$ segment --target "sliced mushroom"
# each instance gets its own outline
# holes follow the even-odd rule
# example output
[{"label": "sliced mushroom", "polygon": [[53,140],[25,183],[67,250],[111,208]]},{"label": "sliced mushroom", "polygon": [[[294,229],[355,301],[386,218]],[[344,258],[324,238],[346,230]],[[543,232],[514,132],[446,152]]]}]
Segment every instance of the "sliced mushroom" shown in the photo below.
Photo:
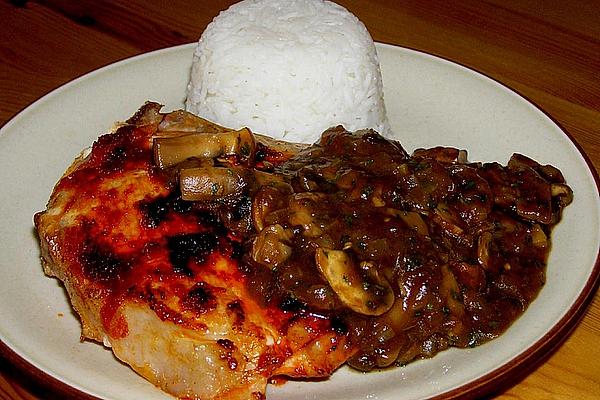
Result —
[{"label": "sliced mushroom", "polygon": [[235,155],[247,160],[252,160],[254,156],[256,145],[252,134],[249,129],[245,128],[236,131],[231,131],[213,134],[195,133],[184,134],[175,136],[172,131],[170,136],[156,137],[154,139],[153,147],[155,163],[161,168],[166,168],[177,164],[191,157],[202,158],[215,158],[227,155]]},{"label": "sliced mushroom", "polygon": [[383,314],[391,308],[395,299],[393,291],[388,281],[377,273],[376,269],[369,263],[363,264],[362,268],[356,265],[349,254],[341,250],[336,250],[320,247],[316,250],[315,259],[318,269],[341,301],[352,310],[361,314],[374,316]]},{"label": "sliced mushroom", "polygon": [[[517,192],[517,197],[515,201],[516,211],[518,215],[525,219],[544,224],[549,224],[553,221],[551,186],[535,169],[539,164],[532,160],[522,156],[513,155],[508,165],[509,171],[516,177],[518,177],[516,184]],[[534,166],[527,166],[528,162]]]},{"label": "sliced mushroom", "polygon": [[269,212],[265,216],[263,222],[263,226],[273,225],[274,224],[278,224],[287,225],[289,221],[289,215],[288,209],[284,208]]},{"label": "sliced mushroom", "polygon": [[532,159],[528,157],[518,153],[514,153],[509,160],[508,164],[508,168],[513,169],[529,168],[536,169],[542,167],[539,163]]},{"label": "sliced mushroom", "polygon": [[[343,190],[351,191],[357,188],[357,187],[362,188],[367,184],[368,180],[364,172],[354,169],[346,168],[338,172],[337,178],[335,182],[338,187]],[[360,197],[360,191],[358,191],[358,197]]]},{"label": "sliced mushroom", "polygon": [[540,165],[537,170],[544,178],[550,182],[557,183],[564,183],[565,180],[563,175],[559,169],[551,165]]},{"label": "sliced mushroom", "polygon": [[573,198],[573,194],[572,190],[568,185],[564,184],[553,183],[551,186],[551,197],[559,197],[560,204],[563,206],[566,206],[572,202]]},{"label": "sliced mushroom", "polygon": [[307,192],[295,194],[289,199],[289,208],[290,212],[289,217],[289,221],[292,226],[302,226],[304,236],[311,238],[315,238],[321,236],[323,232],[324,225],[322,220],[326,216],[317,212],[318,204],[325,199],[325,194]]},{"label": "sliced mushroom", "polygon": [[180,187],[182,195],[182,199],[188,201],[212,201],[225,198],[225,197],[240,194],[243,189],[247,184],[247,180],[235,168],[209,167],[200,167],[196,168],[180,169]]},{"label": "sliced mushroom", "polygon": [[423,236],[428,236],[429,234],[428,228],[426,224],[419,213],[415,212],[407,211],[403,211],[392,208],[386,208],[385,213],[389,215],[399,218],[410,228],[415,230],[419,234]]},{"label": "sliced mushroom", "polygon": [[254,240],[252,250],[252,258],[258,263],[273,269],[285,263],[292,253],[292,248],[289,244],[294,234],[288,229],[284,229],[281,225],[270,225],[261,231]]},{"label": "sliced mushroom", "polygon": [[531,232],[532,244],[537,247],[540,247],[544,248],[548,246],[548,242],[547,237],[543,230],[539,224],[534,224],[531,229]]}]

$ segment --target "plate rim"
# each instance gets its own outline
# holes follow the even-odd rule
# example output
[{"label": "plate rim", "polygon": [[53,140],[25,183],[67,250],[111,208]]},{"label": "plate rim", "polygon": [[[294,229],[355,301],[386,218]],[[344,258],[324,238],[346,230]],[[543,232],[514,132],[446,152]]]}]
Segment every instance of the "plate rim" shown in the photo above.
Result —
[{"label": "plate rim", "polygon": [[[543,363],[572,333],[587,311],[600,285],[600,244],[596,252],[594,265],[583,288],[571,306],[559,321],[539,339],[507,362],[473,380],[429,398],[439,400],[444,399],[465,398],[470,399],[509,388],[519,381]],[[582,147],[566,128],[536,102],[529,97],[486,73],[466,64],[441,55],[408,46],[377,41],[375,47],[385,47],[410,51],[434,60],[457,66],[491,81],[520,98],[540,112],[553,123],[575,148],[577,152],[582,158],[595,184],[596,193],[600,195],[600,177],[589,157]],[[0,339],[0,356],[9,362],[9,366],[15,366],[20,372],[33,379],[34,388],[48,388],[54,393],[85,400],[103,400],[70,385],[35,366],[16,352]],[[73,78],[44,94],[23,108],[0,126],[0,138],[10,126],[19,122],[29,111],[74,85],[106,70],[114,68],[165,52],[173,52],[196,45],[196,41],[163,48],[130,56],[114,62],[106,64],[84,74]]]}]

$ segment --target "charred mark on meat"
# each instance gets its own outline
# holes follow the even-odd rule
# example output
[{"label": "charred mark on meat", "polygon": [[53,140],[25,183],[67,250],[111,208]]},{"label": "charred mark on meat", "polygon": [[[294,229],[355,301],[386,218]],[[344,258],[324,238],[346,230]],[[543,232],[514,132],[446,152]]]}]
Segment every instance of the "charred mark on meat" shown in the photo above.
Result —
[{"label": "charred mark on meat", "polygon": [[243,249],[244,251],[243,245],[241,242],[235,241],[231,240],[233,241],[230,241],[231,247],[231,258],[233,259],[240,260],[243,255]]},{"label": "charred mark on meat", "polygon": [[142,215],[142,226],[149,228],[158,228],[160,224],[164,222],[174,214],[186,215],[196,219],[201,226],[211,229],[219,235],[223,236],[227,234],[227,229],[223,224],[218,214],[219,209],[206,208],[204,205],[194,202],[183,200],[179,189],[173,189],[168,195],[144,199],[136,204]]},{"label": "charred mark on meat", "polygon": [[222,348],[219,355],[220,359],[226,360],[230,369],[235,370],[238,365],[238,361],[233,355],[236,348],[235,344],[231,340],[227,339],[217,339],[217,344]]},{"label": "charred mark on meat", "polygon": [[174,272],[183,274],[192,277],[193,273],[189,266],[190,259],[200,263],[205,262],[205,257],[211,253],[218,244],[218,236],[211,232],[202,232],[198,233],[180,234],[167,238],[167,244],[169,251],[169,258],[173,268]]},{"label": "charred mark on meat", "polygon": [[282,311],[291,312],[297,312],[302,310],[306,308],[306,304],[294,297],[289,295],[286,295],[282,300],[279,307]]},{"label": "charred mark on meat", "polygon": [[79,259],[82,269],[83,274],[92,280],[106,283],[119,278],[123,272],[129,269],[131,265],[130,261],[124,259],[94,243],[86,243],[84,249],[80,254]]},{"label": "charred mark on meat", "polygon": [[348,333],[348,327],[346,323],[342,317],[337,315],[331,317],[331,326],[332,328],[337,334],[344,335]]},{"label": "charred mark on meat", "polygon": [[258,163],[264,162],[264,161],[281,159],[284,155],[282,153],[272,148],[266,146],[258,142],[255,154],[255,162]]},{"label": "charred mark on meat", "polygon": [[107,154],[106,161],[109,164],[122,164],[124,161],[127,155],[126,148],[122,146],[118,146],[114,148]]},{"label": "charred mark on meat", "polygon": [[204,209],[200,208],[201,209],[195,209],[195,214],[198,219],[200,224],[205,227],[211,228],[214,233],[219,236],[226,236],[228,232],[227,227],[223,223],[217,213],[211,210]]},{"label": "charred mark on meat", "polygon": [[174,310],[170,307],[165,304],[160,298],[151,293],[147,293],[145,298],[151,310],[153,310],[160,319],[164,321],[169,321],[173,322],[177,324],[184,324],[185,320],[180,312]]},{"label": "charred mark on meat", "polygon": [[217,300],[213,288],[205,282],[197,282],[194,286],[181,301],[183,308],[191,310],[199,314],[204,314],[217,308]]},{"label": "charred mark on meat", "polygon": [[157,228],[160,224],[167,216],[170,210],[168,197],[160,197],[148,202],[140,202],[139,207],[143,217],[142,223],[149,228]]},{"label": "charred mark on meat", "polygon": [[149,228],[156,228],[168,217],[170,212],[181,214],[190,213],[193,209],[193,203],[182,200],[179,191],[172,191],[169,195],[159,197],[149,200],[142,201],[138,203],[138,207],[142,213],[143,219],[142,223]]},{"label": "charred mark on meat", "polygon": [[246,318],[245,313],[240,300],[236,300],[227,304],[227,310],[228,314],[232,314],[234,318],[233,324],[234,328],[242,326]]},{"label": "charred mark on meat", "polygon": [[150,155],[147,150],[147,139],[144,132],[131,126],[122,126],[114,133],[101,136],[93,145],[93,149],[88,162],[88,167],[98,167],[97,172],[103,175],[109,175],[123,171],[129,163],[140,161],[147,163]]}]

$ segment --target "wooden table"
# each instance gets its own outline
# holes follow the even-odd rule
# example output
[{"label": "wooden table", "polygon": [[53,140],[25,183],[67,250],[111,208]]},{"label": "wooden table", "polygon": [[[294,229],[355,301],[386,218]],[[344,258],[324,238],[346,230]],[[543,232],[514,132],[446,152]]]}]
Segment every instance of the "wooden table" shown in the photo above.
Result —
[{"label": "wooden table", "polygon": [[[478,70],[502,82],[526,96],[546,111],[578,141],[592,161],[596,169],[600,168],[600,10],[599,1],[568,2],[563,0],[493,0],[433,1],[411,0],[342,0],[338,1],[357,15],[366,25],[375,40],[410,47],[447,58]],[[164,47],[195,41],[213,16],[234,1],[228,0],[175,0],[168,2],[153,0],[86,0],[80,1],[58,0],[1,0],[0,9],[0,125],[45,93],[80,75],[123,58]],[[505,390],[496,393],[497,399],[585,399],[600,398],[600,296],[596,295],[586,314],[569,338],[527,376],[508,385]],[[0,365],[0,399],[46,399],[63,397],[51,393],[3,359]]]}]

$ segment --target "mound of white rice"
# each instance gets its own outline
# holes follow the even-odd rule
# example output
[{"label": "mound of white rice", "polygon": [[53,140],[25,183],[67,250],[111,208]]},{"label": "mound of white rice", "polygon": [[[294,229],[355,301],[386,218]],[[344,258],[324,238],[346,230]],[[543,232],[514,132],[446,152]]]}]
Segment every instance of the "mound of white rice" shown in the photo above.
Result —
[{"label": "mound of white rice", "polygon": [[372,128],[382,133],[387,132],[387,121],[383,99],[382,82],[375,46],[364,24],[344,8],[332,2],[320,0],[245,0],[220,13],[208,26],[200,39],[194,55],[186,105],[188,111],[230,128],[248,127],[253,131],[296,142],[315,142],[326,128],[340,124],[349,130]]}]

